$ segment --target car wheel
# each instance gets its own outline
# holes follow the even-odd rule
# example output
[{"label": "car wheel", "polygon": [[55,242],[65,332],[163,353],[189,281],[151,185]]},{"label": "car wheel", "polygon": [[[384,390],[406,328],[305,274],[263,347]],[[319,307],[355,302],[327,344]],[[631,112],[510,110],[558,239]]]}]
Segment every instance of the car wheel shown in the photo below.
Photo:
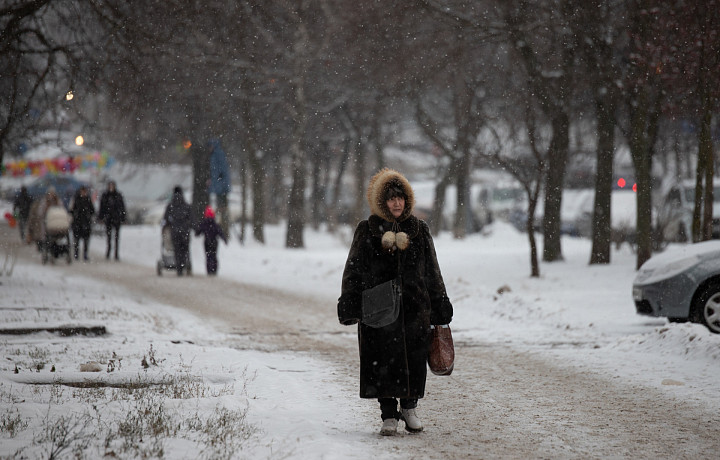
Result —
[{"label": "car wheel", "polygon": [[720,284],[714,283],[704,288],[697,297],[692,308],[691,317],[691,321],[705,325],[712,333],[720,333]]}]

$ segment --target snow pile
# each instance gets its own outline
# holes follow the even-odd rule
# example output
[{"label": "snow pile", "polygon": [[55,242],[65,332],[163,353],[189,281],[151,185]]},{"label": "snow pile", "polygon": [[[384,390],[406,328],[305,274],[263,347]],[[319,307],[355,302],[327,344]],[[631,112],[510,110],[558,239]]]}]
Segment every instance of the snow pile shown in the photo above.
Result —
[{"label": "snow pile", "polygon": [[675,357],[679,354],[689,359],[705,361],[711,366],[720,366],[720,335],[711,333],[705,326],[689,323],[673,324],[655,328],[652,332],[639,336],[633,336],[620,339],[611,347],[615,349],[628,351],[633,350]]}]

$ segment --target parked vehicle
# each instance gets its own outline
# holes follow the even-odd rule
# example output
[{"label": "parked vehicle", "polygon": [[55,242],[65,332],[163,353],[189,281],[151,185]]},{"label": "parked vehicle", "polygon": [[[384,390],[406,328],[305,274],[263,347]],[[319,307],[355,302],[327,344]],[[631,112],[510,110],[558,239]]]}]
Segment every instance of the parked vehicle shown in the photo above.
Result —
[{"label": "parked vehicle", "polygon": [[[567,189],[563,191],[563,198],[561,204],[561,216],[560,231],[562,235],[578,237],[588,237],[591,233],[591,226],[594,189]],[[526,231],[527,215],[527,202],[523,201],[522,207],[514,208],[509,215],[509,221],[520,231]],[[544,199],[541,195],[538,200],[537,207],[535,212],[534,227],[537,232],[542,232],[544,208]]]},{"label": "parked vehicle", "polygon": [[633,297],[638,314],[656,317],[664,317],[674,322],[688,321],[703,324],[713,333],[720,333],[720,241],[707,241],[689,245],[683,245],[652,257],[640,268],[633,282]]},{"label": "parked vehicle", "polygon": [[[658,210],[658,224],[662,230],[664,239],[670,242],[686,242],[691,239],[692,223],[695,193],[695,180],[686,180],[670,186],[663,197]],[[712,238],[720,238],[720,179],[714,181],[713,196],[713,203]]]},{"label": "parked vehicle", "polygon": [[[509,221],[512,210],[527,207],[524,189],[517,183],[508,181],[494,182],[487,181],[482,183],[475,183],[470,186],[470,197],[467,220],[468,232],[478,232],[497,219]],[[415,209],[418,216],[426,221],[431,218],[436,184],[430,181],[419,181],[413,184],[416,200],[416,205]],[[445,201],[440,228],[444,230],[451,230],[455,218],[457,194],[455,185],[451,184],[446,188]]]},{"label": "parked vehicle", "polygon": [[527,199],[525,191],[519,183],[512,181],[505,181],[491,184],[483,184],[476,192],[477,199],[473,207],[477,215],[486,216],[485,218],[490,221],[497,219],[508,221],[513,210],[520,208],[527,208]]}]

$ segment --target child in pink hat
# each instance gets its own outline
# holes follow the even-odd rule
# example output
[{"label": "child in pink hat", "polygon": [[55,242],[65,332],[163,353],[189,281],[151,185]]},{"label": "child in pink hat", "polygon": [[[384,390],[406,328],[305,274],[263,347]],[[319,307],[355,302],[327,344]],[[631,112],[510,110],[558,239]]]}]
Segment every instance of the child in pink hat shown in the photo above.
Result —
[{"label": "child in pink hat", "polygon": [[204,235],[204,246],[206,257],[206,264],[207,274],[213,276],[217,274],[218,264],[217,256],[218,242],[220,238],[228,245],[228,240],[219,224],[215,221],[215,213],[211,206],[207,206],[204,212],[204,217],[198,226],[195,231],[196,236]]}]

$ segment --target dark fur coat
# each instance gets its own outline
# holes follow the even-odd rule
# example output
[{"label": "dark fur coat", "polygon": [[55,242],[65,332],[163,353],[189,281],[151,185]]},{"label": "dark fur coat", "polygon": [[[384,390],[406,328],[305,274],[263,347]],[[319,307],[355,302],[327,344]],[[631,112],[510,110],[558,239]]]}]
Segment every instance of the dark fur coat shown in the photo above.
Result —
[{"label": "dark fur coat", "polygon": [[92,223],[92,219],[95,213],[95,209],[89,196],[85,195],[81,195],[79,192],[75,194],[71,210],[72,218],[72,230],[75,238],[87,238],[91,236]]},{"label": "dark fur coat", "polygon": [[[447,324],[452,320],[453,309],[447,295],[437,259],[432,238],[427,224],[411,214],[414,203],[414,196],[409,183],[399,172],[383,169],[371,180],[368,192],[368,200],[373,214],[357,226],[343,274],[341,295],[337,306],[339,321],[347,325],[357,323],[362,316],[361,299],[362,291],[394,278],[400,262],[402,278],[402,307],[398,320],[386,327],[374,329],[359,322],[358,328],[360,355],[360,397],[365,398],[396,397],[403,398],[423,398],[427,371],[427,355],[431,336],[430,324]],[[385,192],[390,185],[401,186],[407,196],[405,211],[396,222],[384,203]],[[389,231],[408,234],[409,244],[405,249],[383,247],[382,236]]]}]

